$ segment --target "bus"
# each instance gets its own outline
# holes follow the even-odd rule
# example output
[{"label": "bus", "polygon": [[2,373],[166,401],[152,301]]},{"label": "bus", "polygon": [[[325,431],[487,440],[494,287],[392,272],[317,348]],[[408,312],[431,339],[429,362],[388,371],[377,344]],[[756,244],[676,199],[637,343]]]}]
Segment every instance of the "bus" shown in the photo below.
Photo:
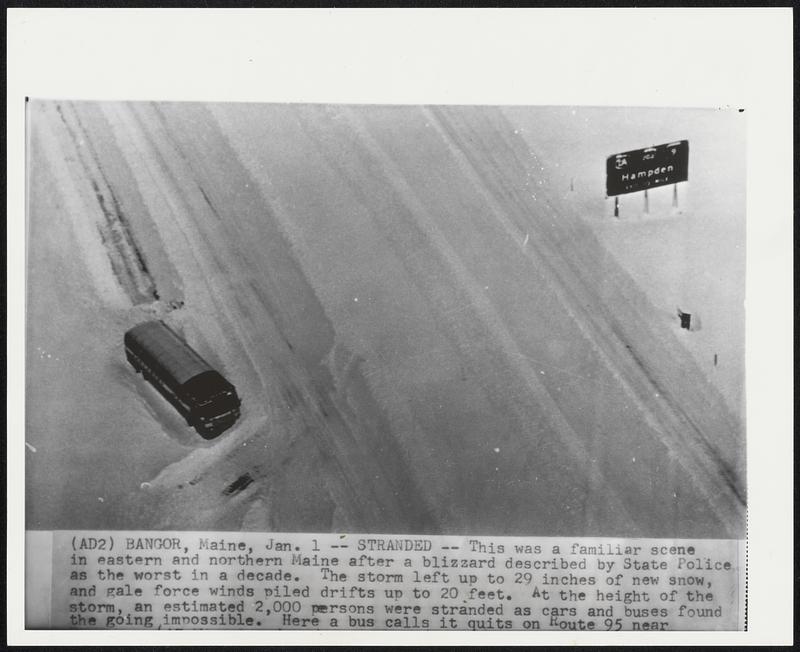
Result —
[{"label": "bus", "polygon": [[199,435],[206,439],[213,439],[231,427],[239,419],[241,402],[234,386],[210,365],[171,328],[161,320],[152,320],[137,325],[126,332],[124,336],[125,353],[128,361],[165,399],[169,401]]}]

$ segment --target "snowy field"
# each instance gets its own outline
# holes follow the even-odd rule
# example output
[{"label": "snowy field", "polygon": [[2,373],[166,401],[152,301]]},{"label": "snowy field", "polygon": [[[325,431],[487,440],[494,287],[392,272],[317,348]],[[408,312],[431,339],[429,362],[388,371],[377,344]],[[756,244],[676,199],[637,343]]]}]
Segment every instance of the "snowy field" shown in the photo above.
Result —
[{"label": "snowy field", "polygon": [[[89,528],[383,532],[672,537],[742,537],[745,511],[744,352],[745,115],[729,111],[533,108],[31,102],[29,112],[26,442],[27,526],[32,529]],[[244,404],[241,421],[217,440],[203,441],[125,362],[121,337],[130,326],[155,316],[168,322],[235,384]],[[603,192],[607,155],[679,139],[690,141],[689,176],[673,209],[671,188],[652,192],[646,215],[641,194],[622,196],[618,220]],[[676,308],[699,315],[701,330],[680,330]],[[225,492],[244,473],[255,480],[241,491]]]}]

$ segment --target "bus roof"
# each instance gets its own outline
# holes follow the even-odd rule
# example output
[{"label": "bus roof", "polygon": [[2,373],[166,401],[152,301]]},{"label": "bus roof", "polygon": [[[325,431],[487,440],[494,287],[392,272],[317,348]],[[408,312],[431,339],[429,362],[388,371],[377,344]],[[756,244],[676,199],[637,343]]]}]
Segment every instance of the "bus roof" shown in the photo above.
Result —
[{"label": "bus roof", "polygon": [[203,373],[214,369],[176,333],[161,320],[144,322],[130,329],[125,335],[126,344],[134,343],[138,347],[147,351],[168,374],[180,385]]}]

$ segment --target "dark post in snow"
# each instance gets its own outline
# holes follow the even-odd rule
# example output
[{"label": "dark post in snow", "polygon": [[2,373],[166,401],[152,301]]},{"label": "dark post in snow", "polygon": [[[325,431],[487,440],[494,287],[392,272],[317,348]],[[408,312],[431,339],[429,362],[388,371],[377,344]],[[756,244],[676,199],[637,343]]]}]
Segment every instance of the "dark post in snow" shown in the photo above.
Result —
[{"label": "dark post in snow", "polygon": [[685,313],[678,307],[677,312],[680,322],[680,327],[687,330],[691,330],[692,325],[691,321],[692,315],[689,313]]},{"label": "dark post in snow", "polygon": [[649,213],[649,202],[648,189],[666,185],[673,184],[673,206],[677,206],[677,183],[688,181],[688,163],[689,145],[687,139],[670,143],[612,155],[607,158],[606,197],[615,197],[614,217],[619,217],[618,195],[644,191],[645,213]]}]

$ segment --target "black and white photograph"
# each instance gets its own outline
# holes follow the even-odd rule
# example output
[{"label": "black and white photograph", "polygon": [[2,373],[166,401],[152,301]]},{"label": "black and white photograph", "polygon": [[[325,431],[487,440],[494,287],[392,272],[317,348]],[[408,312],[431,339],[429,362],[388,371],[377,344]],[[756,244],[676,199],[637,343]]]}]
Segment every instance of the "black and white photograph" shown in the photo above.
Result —
[{"label": "black and white photograph", "polygon": [[32,529],[138,529],[697,538],[743,538],[747,502],[744,429],[745,113],[734,109],[349,105],[64,101],[31,99],[28,104],[27,528]]},{"label": "black and white photograph", "polygon": [[792,327],[792,37],[790,8],[414,9],[289,8],[36,9],[7,10],[7,309],[8,643],[30,645],[143,644],[661,644],[776,644],[791,639]]}]

